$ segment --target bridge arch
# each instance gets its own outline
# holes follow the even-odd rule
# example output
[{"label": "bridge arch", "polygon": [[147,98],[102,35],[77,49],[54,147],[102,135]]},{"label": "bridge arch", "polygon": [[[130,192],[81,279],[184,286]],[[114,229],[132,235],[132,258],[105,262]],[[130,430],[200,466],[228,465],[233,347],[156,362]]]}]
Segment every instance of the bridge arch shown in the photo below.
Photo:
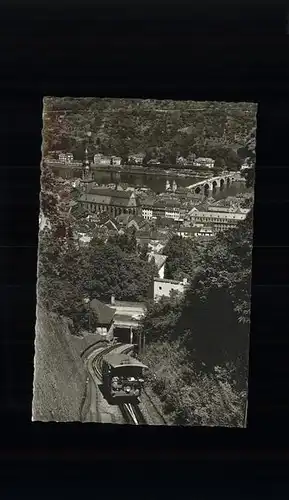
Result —
[{"label": "bridge arch", "polygon": [[223,189],[225,182],[223,178],[221,178],[220,181],[220,188]]},{"label": "bridge arch", "polygon": [[209,183],[208,182],[204,184],[204,192],[206,195],[209,191],[211,187]]},{"label": "bridge arch", "polygon": [[218,184],[217,180],[215,180],[212,182],[212,187],[214,191],[218,186]]},{"label": "bridge arch", "polygon": [[199,194],[201,191],[201,187],[199,186],[198,185],[195,189],[195,194]]}]

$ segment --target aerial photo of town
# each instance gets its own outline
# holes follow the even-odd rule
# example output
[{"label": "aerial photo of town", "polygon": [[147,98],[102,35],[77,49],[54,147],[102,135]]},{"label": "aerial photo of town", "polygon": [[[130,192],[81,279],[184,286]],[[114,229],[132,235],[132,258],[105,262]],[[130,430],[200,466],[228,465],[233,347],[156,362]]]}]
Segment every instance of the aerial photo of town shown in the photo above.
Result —
[{"label": "aerial photo of town", "polygon": [[32,421],[43,421],[146,425],[173,425],[246,427],[250,316],[256,122],[257,104],[242,102],[206,102],[139,99],[47,97],[43,101],[43,139],[42,148],[35,353]]}]

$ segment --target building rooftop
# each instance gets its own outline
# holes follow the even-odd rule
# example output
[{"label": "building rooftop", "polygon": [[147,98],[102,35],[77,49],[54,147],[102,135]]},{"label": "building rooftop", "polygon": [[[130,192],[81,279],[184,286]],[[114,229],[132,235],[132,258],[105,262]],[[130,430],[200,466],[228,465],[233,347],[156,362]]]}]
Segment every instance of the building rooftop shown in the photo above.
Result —
[{"label": "building rooftop", "polygon": [[139,157],[143,158],[145,157],[145,153],[131,153],[130,152],[129,157]]},{"label": "building rooftop", "polygon": [[155,199],[151,198],[146,198],[142,203],[142,207],[143,209],[148,208],[152,208],[155,202]]},{"label": "building rooftop", "polygon": [[142,363],[138,360],[127,354],[118,354],[112,353],[114,354],[108,354],[102,358],[114,368],[122,367],[123,366],[127,365],[142,368],[147,368],[147,366]]},{"label": "building rooftop", "polygon": [[195,159],[195,162],[199,162],[197,161],[204,162],[210,162],[215,161],[211,158],[203,157],[199,157]]},{"label": "building rooftop", "polygon": [[151,231],[141,231],[141,230],[136,232],[136,237],[140,239],[158,240],[162,240],[163,241],[167,239],[168,237],[169,236],[165,233],[161,233],[160,231],[155,231],[149,232]]},{"label": "building rooftop", "polygon": [[119,231],[120,227],[119,223],[114,219],[110,219],[108,220],[102,225],[105,226],[109,229],[110,227],[111,226],[118,231]]},{"label": "building rooftop", "polygon": [[169,199],[165,199],[167,200],[160,200],[155,202],[154,207],[157,208],[179,208],[181,204],[179,200]]},{"label": "building rooftop", "polygon": [[242,213],[230,213],[222,212],[202,211],[197,211],[193,209],[192,210],[189,215],[194,215],[198,217],[215,218],[219,219],[234,220],[243,220],[246,218],[246,214]]},{"label": "building rooftop", "polygon": [[141,227],[147,224],[147,222],[142,216],[134,215],[133,215],[131,219],[130,218],[129,222],[135,221],[139,227]]},{"label": "building rooftop", "polygon": [[112,309],[114,308],[108,306],[97,299],[94,299],[90,301],[89,305],[92,310],[96,313],[98,320],[99,324],[109,325],[113,319],[115,314],[115,309]]},{"label": "building rooftop", "polygon": [[199,231],[199,228],[191,227],[192,226],[185,227],[187,226],[183,226],[179,228],[179,232],[189,233],[194,234]]},{"label": "building rooftop", "polygon": [[[132,192],[104,189],[98,189],[94,188],[92,192],[82,195],[79,199],[80,202],[84,202],[100,204],[109,205],[111,204],[114,205],[127,207],[133,195]],[[137,205],[137,199],[136,202]]]},{"label": "building rooftop", "polygon": [[143,302],[122,301],[115,300],[115,301],[114,305],[117,307],[123,307],[128,308],[126,307],[139,308],[146,309],[146,304]]},{"label": "building rooftop", "polygon": [[160,254],[152,252],[148,254],[148,261],[150,262],[154,259],[155,264],[158,269],[159,269],[165,264],[167,257],[167,256]]},{"label": "building rooftop", "polygon": [[164,279],[156,277],[154,278],[154,282],[158,282],[167,283],[183,285],[187,285],[189,284],[181,281],[170,279]]},{"label": "building rooftop", "polygon": [[119,198],[127,198],[127,199],[131,198],[132,194],[132,192],[125,191],[114,189],[93,187],[92,189],[91,187],[89,194],[93,194],[101,196],[105,196]]}]

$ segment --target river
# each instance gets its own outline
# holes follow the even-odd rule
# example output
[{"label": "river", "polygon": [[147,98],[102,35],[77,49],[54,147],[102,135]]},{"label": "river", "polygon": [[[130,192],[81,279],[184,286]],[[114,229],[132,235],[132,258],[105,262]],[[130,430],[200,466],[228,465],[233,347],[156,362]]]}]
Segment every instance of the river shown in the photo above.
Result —
[{"label": "river", "polygon": [[[178,187],[187,187],[202,180],[198,177],[189,176],[185,177],[174,176],[172,175],[168,176],[153,174],[126,173],[104,172],[94,172],[94,179],[99,184],[103,184],[116,183],[116,182],[129,184],[131,186],[140,186],[149,188],[157,194],[166,191],[166,182],[168,179],[171,184],[174,180]],[[247,192],[250,190],[246,186],[244,181],[237,181],[228,187],[224,187],[222,190],[218,188],[210,195],[217,200],[223,199],[229,196],[234,196],[239,193],[243,192]]]}]

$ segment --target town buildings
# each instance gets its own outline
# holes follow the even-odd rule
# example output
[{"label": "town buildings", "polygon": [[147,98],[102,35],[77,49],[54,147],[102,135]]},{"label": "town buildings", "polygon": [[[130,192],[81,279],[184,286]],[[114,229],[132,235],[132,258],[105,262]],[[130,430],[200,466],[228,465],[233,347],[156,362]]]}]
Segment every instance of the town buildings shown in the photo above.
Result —
[{"label": "town buildings", "polygon": [[142,206],[141,212],[142,216],[143,217],[148,220],[151,220],[153,217],[153,205],[150,206],[146,204],[147,205]]},{"label": "town buildings", "polygon": [[44,163],[50,167],[52,171],[63,178],[70,179],[72,178],[74,174],[73,171],[79,169],[77,170],[81,171],[84,162],[75,160],[72,153],[59,153],[57,160],[53,155],[44,159]]},{"label": "town buildings", "polygon": [[97,166],[97,165],[104,166],[117,166],[121,165],[122,160],[121,157],[116,156],[112,155],[105,155],[101,153],[96,153],[93,158],[93,164]]},{"label": "town buildings", "polygon": [[167,231],[145,231],[141,230],[136,232],[136,236],[137,244],[142,247],[147,245],[149,250],[155,253],[161,253],[162,249],[166,246],[172,234]]},{"label": "town buildings", "polygon": [[171,292],[175,291],[180,293],[184,293],[184,292],[188,286],[188,282],[187,279],[180,281],[168,279],[154,278],[153,289],[153,297],[155,301],[158,301],[161,297],[165,296],[166,297],[170,297]]},{"label": "town buildings", "polygon": [[158,217],[170,219],[177,221],[182,220],[184,218],[186,211],[185,207],[181,205],[181,202],[177,199],[161,199],[160,197],[156,200],[145,200],[142,205],[141,214],[144,218],[148,220],[157,219]]},{"label": "town buildings", "polygon": [[204,168],[212,169],[214,168],[215,160],[211,159],[213,158],[208,158],[200,157],[194,160],[194,166]]},{"label": "town buildings", "polygon": [[139,211],[139,205],[134,193],[130,191],[122,191],[109,189],[95,188],[91,188],[89,192],[82,194],[79,199],[79,205],[93,213],[97,213],[106,212],[114,217],[124,213],[137,215]]},{"label": "town buildings", "polygon": [[166,191],[169,191],[176,192],[177,188],[178,188],[177,184],[175,180],[173,180],[171,184],[167,178],[166,185]]},{"label": "town buildings", "polygon": [[188,238],[192,239],[197,238],[200,240],[202,239],[202,240],[206,241],[214,237],[216,233],[212,228],[208,227],[202,228],[204,227],[186,226],[182,226],[176,231],[178,235],[184,238]]},{"label": "town buildings", "polygon": [[134,154],[130,154],[128,158],[129,163],[131,164],[138,165],[142,165],[145,155],[144,153],[136,153]]},{"label": "town buildings", "polygon": [[208,226],[213,227],[216,232],[223,231],[229,228],[236,228],[239,222],[245,220],[247,213],[231,213],[206,211],[198,211],[195,207],[189,212],[188,217],[192,225],[198,226],[200,227],[204,226]]}]

